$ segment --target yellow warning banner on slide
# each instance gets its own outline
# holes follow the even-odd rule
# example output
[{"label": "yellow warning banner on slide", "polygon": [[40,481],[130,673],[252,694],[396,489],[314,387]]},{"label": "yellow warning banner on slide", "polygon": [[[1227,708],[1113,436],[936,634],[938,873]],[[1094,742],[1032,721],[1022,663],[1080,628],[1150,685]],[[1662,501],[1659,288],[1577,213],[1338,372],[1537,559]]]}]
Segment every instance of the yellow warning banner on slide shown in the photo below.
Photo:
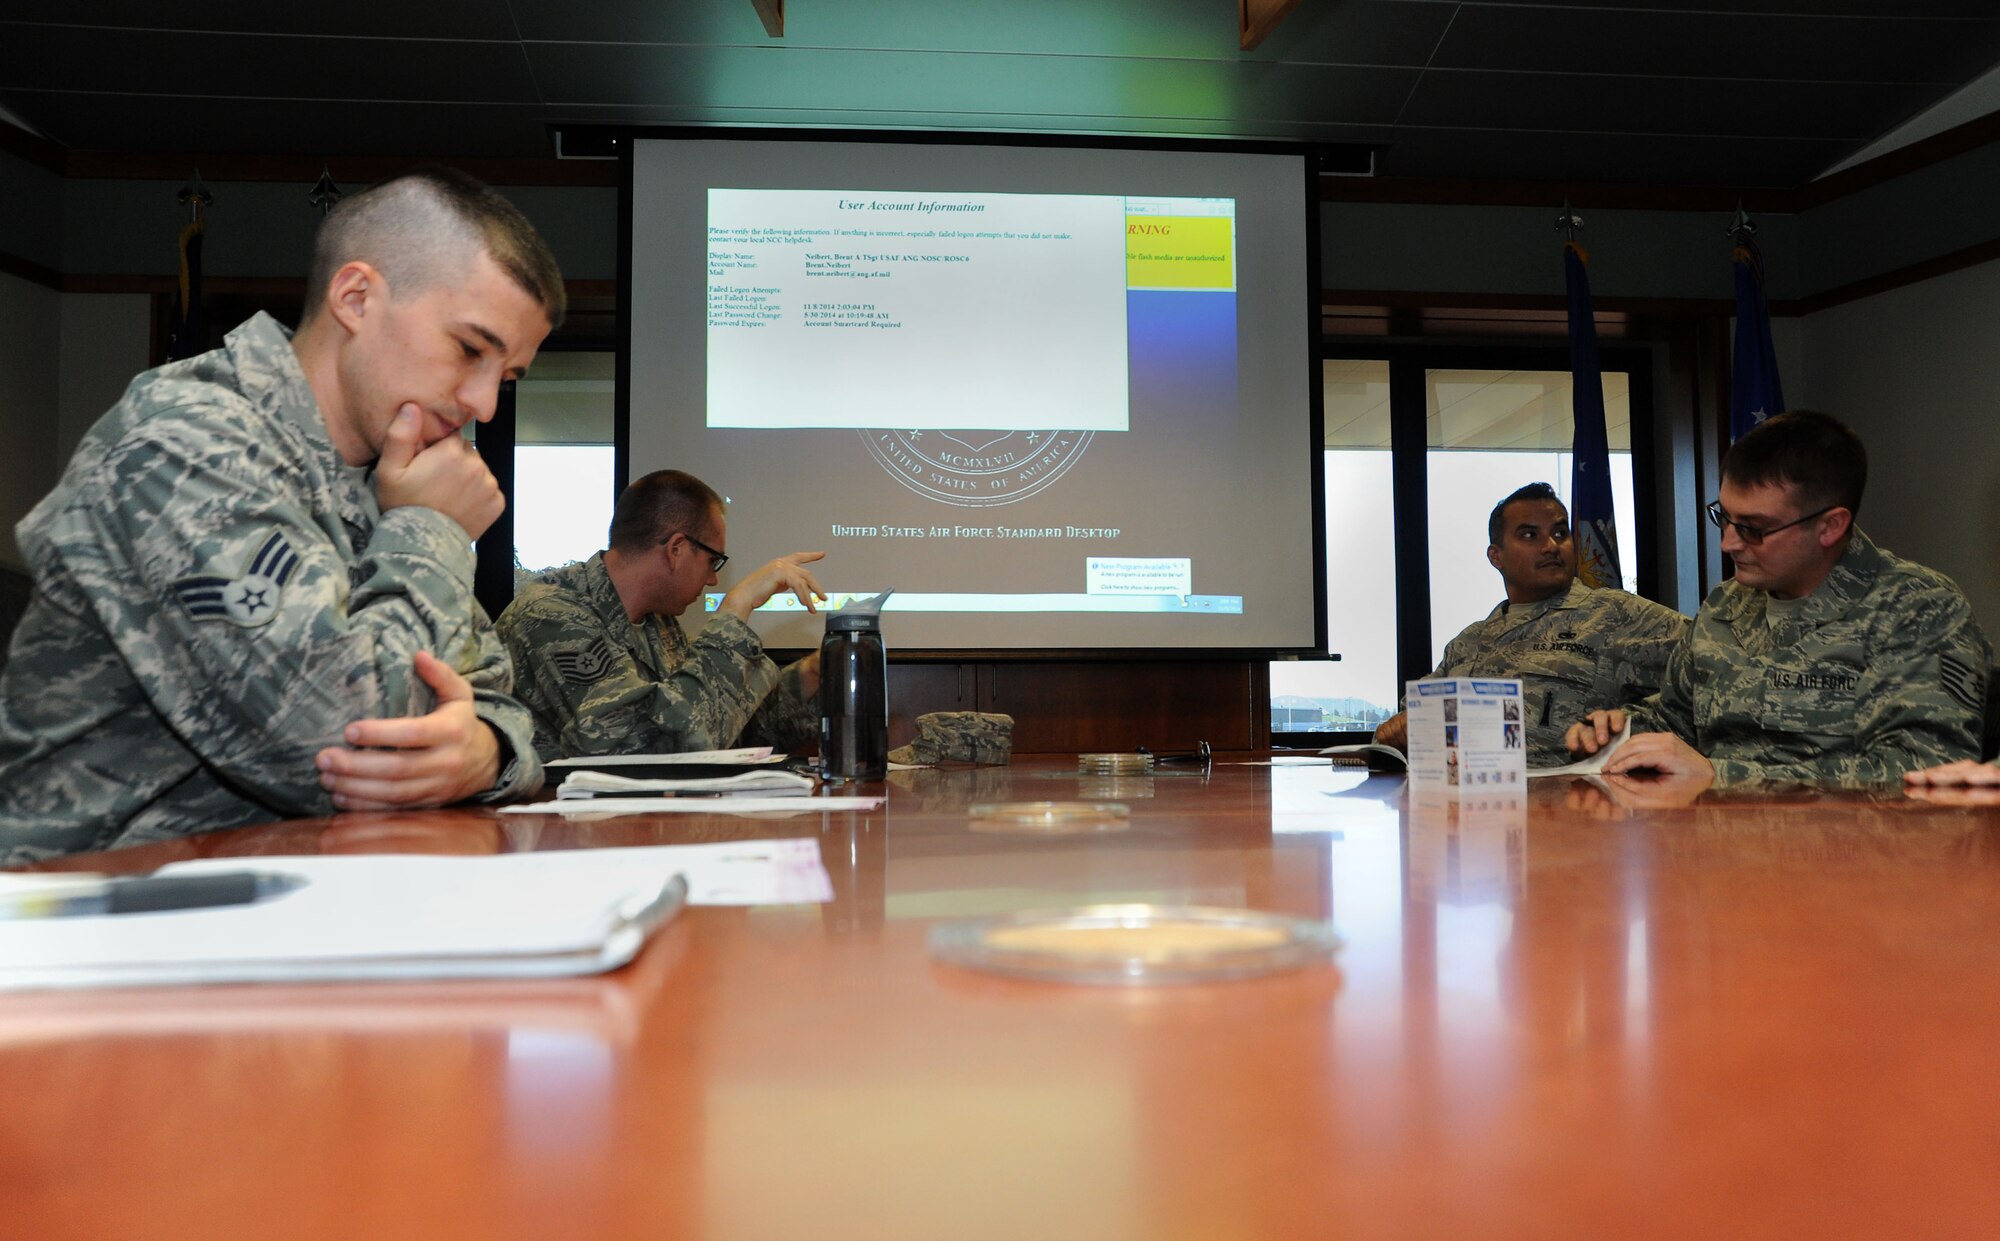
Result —
[{"label": "yellow warning banner on slide", "polygon": [[1127,258],[1128,288],[1230,289],[1234,288],[1233,217],[1127,216]]}]

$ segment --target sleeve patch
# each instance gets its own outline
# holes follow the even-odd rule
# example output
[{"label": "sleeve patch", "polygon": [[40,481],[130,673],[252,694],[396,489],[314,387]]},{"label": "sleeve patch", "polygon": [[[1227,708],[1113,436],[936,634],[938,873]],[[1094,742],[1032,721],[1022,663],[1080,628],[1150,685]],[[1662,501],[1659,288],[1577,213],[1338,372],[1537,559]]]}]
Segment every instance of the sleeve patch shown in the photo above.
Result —
[{"label": "sleeve patch", "polygon": [[611,671],[617,659],[606,640],[600,637],[592,641],[588,647],[579,651],[552,652],[549,657],[552,664],[565,681],[577,684],[592,684],[605,678]]},{"label": "sleeve patch", "polygon": [[1951,655],[1943,655],[1940,660],[1941,683],[1952,699],[1969,710],[1979,712],[1983,710],[1986,687],[1984,670]]},{"label": "sleeve patch", "polygon": [[239,576],[196,575],[178,580],[171,588],[191,620],[226,620],[242,628],[255,628],[269,623],[278,613],[283,588],[297,567],[300,559],[281,531],[275,529],[261,544]]}]

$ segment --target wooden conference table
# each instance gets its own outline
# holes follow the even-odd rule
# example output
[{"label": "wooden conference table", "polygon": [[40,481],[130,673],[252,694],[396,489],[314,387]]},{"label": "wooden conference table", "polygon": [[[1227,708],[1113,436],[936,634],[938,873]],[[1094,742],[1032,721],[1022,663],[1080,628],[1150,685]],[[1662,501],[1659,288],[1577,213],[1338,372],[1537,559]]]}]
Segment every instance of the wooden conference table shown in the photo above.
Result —
[{"label": "wooden conference table", "polygon": [[[988,1238],[1976,1236],[2000,1224],[2000,805],[1928,805],[1890,793],[1718,799],[1678,810],[1628,810],[1586,786],[1534,788],[1526,799],[1409,800],[1396,780],[1318,767],[1219,765],[1210,774],[1093,785],[1057,759],[897,776],[882,811],[759,821],[719,814],[576,822],[459,811],[276,824],[64,863],[144,868],[181,856],[349,851],[491,852],[793,835],[817,838],[836,896],[828,905],[689,910],[620,973],[570,982],[213,988],[0,996],[0,1236],[30,1238]],[[940,917],[1133,899],[1243,906],[1331,920],[1346,941],[1333,966],[1223,985],[1121,990],[1006,980],[933,963],[924,936]],[[1107,796],[1131,807],[1127,831],[1042,837],[968,831],[969,803]]]}]

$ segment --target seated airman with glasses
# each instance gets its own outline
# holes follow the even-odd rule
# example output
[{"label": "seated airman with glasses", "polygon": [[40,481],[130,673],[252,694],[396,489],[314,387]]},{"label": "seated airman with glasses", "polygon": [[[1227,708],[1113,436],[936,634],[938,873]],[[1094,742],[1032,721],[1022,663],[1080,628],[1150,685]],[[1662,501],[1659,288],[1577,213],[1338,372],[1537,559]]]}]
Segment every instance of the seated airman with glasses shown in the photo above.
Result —
[{"label": "seated airman with glasses", "polygon": [[727,560],[723,499],[702,481],[681,471],[662,470],[629,485],[615,503],[608,548],[585,561],[548,570],[523,586],[495,625],[515,666],[516,694],[534,716],[534,747],[544,760],[585,755],[688,752],[762,743],[790,751],[817,737],[818,652],[780,671],[748,623],[751,612],[781,592],[792,592],[810,612],[826,595],[806,565],[823,558],[823,552],[799,552],[768,562],[726,590],[700,634],[691,640],[677,619],[714,587]]},{"label": "seated airman with glasses", "polygon": [[1630,723],[1634,736],[1605,763],[1607,774],[1653,771],[1691,786],[1764,780],[1857,784],[1893,781],[1916,769],[1978,757],[1990,647],[1961,591],[1948,577],[1880,549],[1854,524],[1866,479],[1866,452],[1857,436],[1831,416],[1801,409],[1774,417],[1745,434],[1724,456],[1718,502],[1707,507],[1736,575],[1710,593],[1667,665],[1661,691],[1627,711],[1596,711],[1567,731],[1572,753],[1595,754]]}]

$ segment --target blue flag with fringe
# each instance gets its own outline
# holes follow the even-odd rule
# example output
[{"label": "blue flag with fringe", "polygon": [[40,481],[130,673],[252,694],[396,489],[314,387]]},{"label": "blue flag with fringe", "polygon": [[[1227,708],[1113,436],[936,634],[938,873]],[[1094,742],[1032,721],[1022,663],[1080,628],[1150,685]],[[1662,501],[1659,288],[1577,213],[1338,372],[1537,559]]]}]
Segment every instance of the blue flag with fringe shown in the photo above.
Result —
[{"label": "blue flag with fringe", "polygon": [[1732,442],[1769,417],[1785,410],[1764,290],[1761,257],[1753,240],[1746,237],[1734,248],[1732,256],[1735,280],[1736,310],[1732,373],[1730,434]]},{"label": "blue flag with fringe", "polygon": [[1617,546],[1606,419],[1596,333],[1584,251],[1572,239],[1564,247],[1574,430],[1571,487],[1571,527],[1577,547],[1579,577],[1591,587],[1623,589],[1623,579]]}]

